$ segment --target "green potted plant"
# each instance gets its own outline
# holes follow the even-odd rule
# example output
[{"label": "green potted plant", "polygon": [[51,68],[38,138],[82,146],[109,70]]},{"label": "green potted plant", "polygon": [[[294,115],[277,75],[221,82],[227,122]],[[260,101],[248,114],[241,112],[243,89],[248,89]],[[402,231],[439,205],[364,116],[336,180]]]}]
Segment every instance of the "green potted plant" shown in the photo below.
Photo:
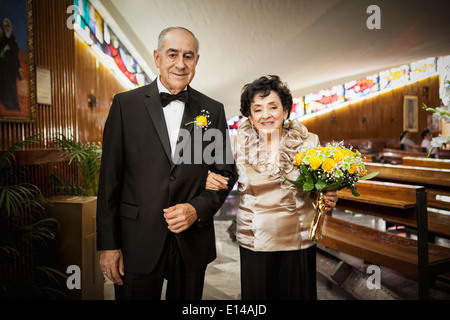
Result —
[{"label": "green potted plant", "polygon": [[[51,267],[39,265],[34,257],[38,249],[47,246],[48,241],[55,237],[54,229],[57,224],[56,220],[44,217],[45,200],[40,190],[36,185],[23,182],[23,175],[27,173],[26,168],[16,165],[14,152],[25,146],[39,141],[36,134],[14,144],[0,156],[0,263],[3,274],[0,278],[0,297],[8,299],[39,298],[58,298],[63,296],[62,291],[58,289],[59,281],[67,276],[63,273]],[[22,266],[33,258],[31,272]],[[13,270],[6,274],[8,266],[16,266]]]},{"label": "green potted plant", "polygon": [[59,258],[56,263],[60,269],[73,265],[78,266],[81,271],[81,290],[70,290],[66,292],[70,299],[80,299],[84,300],[103,299],[104,278],[99,266],[99,257],[96,248],[96,227],[95,223],[98,181],[100,168],[102,148],[100,143],[84,143],[76,141],[72,138],[68,138],[61,134],[56,140],[62,151],[62,157],[68,160],[69,166],[77,166],[77,176],[73,179],[63,178],[53,175],[50,178],[59,190],[59,195],[50,198],[52,205],[47,208],[47,214],[57,220],[60,225],[60,231],[56,243],[54,255]]},{"label": "green potted plant", "polygon": [[59,189],[61,194],[72,195],[97,196],[98,182],[101,160],[102,150],[102,146],[100,143],[78,142],[73,139],[70,139],[61,134],[56,140],[63,152],[63,156],[69,160],[69,165],[76,165],[80,175],[79,180],[79,184],[70,184],[67,179],[63,179],[54,175],[52,175],[51,179]]}]

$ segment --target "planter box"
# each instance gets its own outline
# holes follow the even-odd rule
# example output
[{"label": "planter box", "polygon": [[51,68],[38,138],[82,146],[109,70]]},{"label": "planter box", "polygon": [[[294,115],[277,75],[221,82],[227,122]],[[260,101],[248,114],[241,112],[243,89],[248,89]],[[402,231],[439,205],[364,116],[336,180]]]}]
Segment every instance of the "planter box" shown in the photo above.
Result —
[{"label": "planter box", "polygon": [[56,219],[59,223],[60,227],[55,239],[50,247],[50,259],[53,266],[70,277],[74,271],[66,273],[67,268],[72,265],[79,266],[81,273],[81,289],[71,289],[67,288],[66,283],[63,284],[65,292],[69,299],[78,300],[104,300],[104,279],[99,264],[99,254],[96,249],[96,212],[97,198],[86,196],[56,196],[48,199],[53,203],[46,208],[47,217]]}]

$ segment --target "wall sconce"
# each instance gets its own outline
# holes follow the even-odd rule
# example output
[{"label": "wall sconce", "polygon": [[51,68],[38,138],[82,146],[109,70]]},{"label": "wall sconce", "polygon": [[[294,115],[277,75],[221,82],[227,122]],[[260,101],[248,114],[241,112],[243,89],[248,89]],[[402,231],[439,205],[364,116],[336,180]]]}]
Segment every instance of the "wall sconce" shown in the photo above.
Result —
[{"label": "wall sconce", "polygon": [[93,92],[92,90],[90,94],[88,94],[88,106],[92,109],[96,108],[97,103],[96,102],[96,96]]}]

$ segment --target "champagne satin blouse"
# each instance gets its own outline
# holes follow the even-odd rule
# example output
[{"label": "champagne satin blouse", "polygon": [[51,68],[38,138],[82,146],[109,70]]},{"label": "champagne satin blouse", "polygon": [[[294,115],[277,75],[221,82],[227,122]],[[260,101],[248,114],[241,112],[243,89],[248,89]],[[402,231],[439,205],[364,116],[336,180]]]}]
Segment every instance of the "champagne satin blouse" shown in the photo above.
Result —
[{"label": "champagne satin blouse", "polygon": [[274,163],[269,163],[269,155],[265,149],[264,143],[260,142],[258,135],[249,120],[245,120],[240,126],[238,131],[235,152],[236,164],[239,178],[238,183],[240,202],[237,214],[237,240],[240,246],[255,251],[286,251],[304,249],[311,246],[315,243],[308,240],[308,234],[313,215],[313,207],[309,192],[305,192],[288,182],[285,178],[295,180],[299,174],[297,169],[293,164],[295,155],[306,147],[314,147],[320,144],[317,135],[309,133],[305,126],[294,120],[290,121],[285,128]]}]

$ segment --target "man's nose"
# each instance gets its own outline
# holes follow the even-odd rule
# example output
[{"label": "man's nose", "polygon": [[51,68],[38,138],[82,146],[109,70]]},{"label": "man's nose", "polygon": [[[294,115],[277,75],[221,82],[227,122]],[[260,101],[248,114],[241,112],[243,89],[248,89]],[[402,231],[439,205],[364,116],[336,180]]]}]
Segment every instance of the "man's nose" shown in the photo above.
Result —
[{"label": "man's nose", "polygon": [[180,56],[179,56],[176,62],[176,67],[179,69],[184,69],[185,67],[184,59],[182,55]]}]

